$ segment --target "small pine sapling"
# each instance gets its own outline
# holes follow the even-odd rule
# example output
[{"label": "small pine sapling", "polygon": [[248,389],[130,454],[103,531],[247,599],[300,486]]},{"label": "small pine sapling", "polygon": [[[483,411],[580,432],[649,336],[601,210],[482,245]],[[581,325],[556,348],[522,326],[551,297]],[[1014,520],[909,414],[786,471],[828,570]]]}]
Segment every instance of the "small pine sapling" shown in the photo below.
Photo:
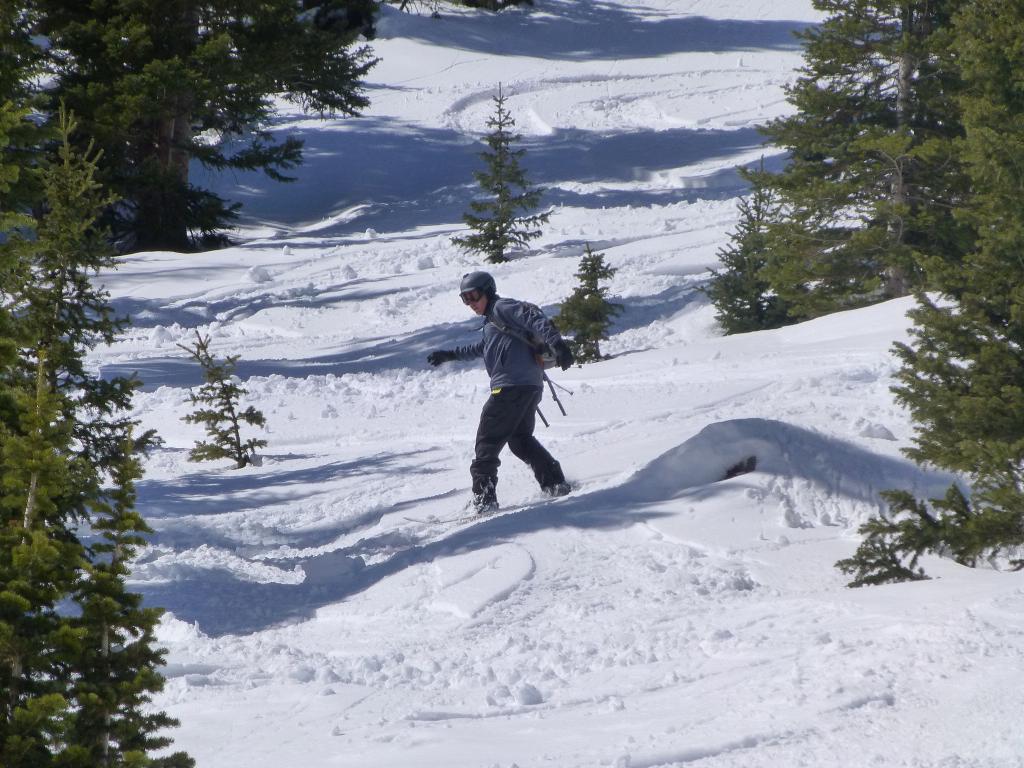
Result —
[{"label": "small pine sapling", "polygon": [[740,217],[730,243],[717,252],[724,269],[712,272],[713,278],[705,291],[716,308],[716,318],[726,334],[742,333],[779,327],[789,322],[785,303],[772,289],[763,272],[771,250],[769,227],[778,217],[780,208],[775,192],[755,178],[753,190],[750,196],[742,198],[738,205]]},{"label": "small pine sapling", "polygon": [[612,278],[616,270],[606,264],[602,253],[593,253],[588,242],[576,274],[579,284],[561,306],[559,314],[555,319],[555,323],[561,333],[573,336],[569,343],[577,360],[581,363],[602,360],[603,356],[600,349],[600,342],[608,339],[608,332],[613,318],[623,311],[623,306],[607,301],[607,288],[599,284]]},{"label": "small pine sapling", "polygon": [[512,148],[521,137],[513,132],[515,122],[505,105],[506,98],[499,85],[498,94],[494,97],[495,113],[486,123],[492,130],[485,140],[489,148],[480,155],[488,167],[473,174],[486,198],[470,202],[470,211],[463,215],[463,220],[474,233],[464,236],[453,237],[451,242],[467,251],[475,251],[484,255],[490,263],[507,262],[509,250],[514,247],[525,247],[529,241],[542,235],[538,226],[548,221],[550,213],[520,216],[516,213],[537,209],[542,195],[541,189],[532,187],[519,163],[526,150]]},{"label": "small pine sapling", "polygon": [[188,423],[199,423],[204,425],[209,440],[197,442],[189,454],[189,460],[200,461],[230,458],[236,462],[236,468],[243,468],[253,462],[255,451],[268,444],[265,440],[253,438],[242,441],[241,424],[265,427],[265,416],[252,406],[240,411],[239,400],[248,392],[238,384],[234,371],[239,355],[227,356],[222,363],[217,363],[209,349],[210,338],[197,333],[194,346],[178,345],[202,366],[205,382],[198,393],[190,392],[191,403],[201,407],[182,418]]}]

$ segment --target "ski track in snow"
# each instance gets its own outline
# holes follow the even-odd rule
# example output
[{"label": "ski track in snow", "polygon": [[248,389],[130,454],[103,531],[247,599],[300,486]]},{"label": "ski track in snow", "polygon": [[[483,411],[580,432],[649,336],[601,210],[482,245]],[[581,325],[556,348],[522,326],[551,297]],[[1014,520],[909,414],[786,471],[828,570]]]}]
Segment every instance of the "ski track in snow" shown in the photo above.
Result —
[{"label": "ski track in snow", "polygon": [[[1024,645],[1024,591],[1005,575],[926,561],[935,581],[851,592],[832,563],[853,552],[857,527],[880,509],[878,491],[895,486],[937,494],[952,480],[905,461],[912,425],[892,400],[892,342],[905,338],[907,299],[773,331],[722,338],[702,289],[736,218],[737,165],[780,161],[761,145],[754,126],[786,112],[783,91],[800,60],[789,34],[816,19],[806,0],[769,3],[651,0],[641,3],[547,1],[496,16],[446,6],[442,20],[385,8],[365,118],[317,122],[282,104],[277,130],[305,137],[308,162],[292,187],[275,187],[251,173],[207,182],[246,205],[245,243],[208,254],[136,253],[104,281],[134,324],[123,340],[93,357],[106,374],[139,373],[145,383],[134,415],[166,441],[149,459],[138,502],[156,533],[135,564],[132,584],[168,612],[159,633],[169,650],[168,686],[156,703],[183,721],[172,737],[204,765],[577,767],[876,766],[991,768],[1024,765],[1015,695]],[[465,509],[477,416],[488,390],[480,367],[459,363],[428,371],[427,351],[473,342],[480,327],[454,296],[460,275],[479,265],[448,242],[472,193],[470,175],[499,80],[524,138],[531,177],[547,186],[552,216],[531,256],[492,267],[502,293],[552,308],[564,298],[587,242],[618,270],[609,292],[623,306],[601,363],[554,374],[569,415],[541,403],[552,424],[538,433],[579,487],[564,500],[541,500],[527,469],[506,455],[498,491],[511,513],[463,525],[410,521],[454,517]],[[237,372],[269,425],[261,465],[239,470],[185,460],[199,430],[180,421],[200,375],[181,349],[198,332],[211,337],[215,353],[242,355]]]}]

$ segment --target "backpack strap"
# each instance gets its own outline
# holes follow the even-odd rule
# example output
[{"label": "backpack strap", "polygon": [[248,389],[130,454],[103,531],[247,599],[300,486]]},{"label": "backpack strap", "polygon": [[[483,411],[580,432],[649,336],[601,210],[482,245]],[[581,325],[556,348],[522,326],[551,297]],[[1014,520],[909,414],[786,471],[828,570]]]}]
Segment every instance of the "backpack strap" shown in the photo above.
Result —
[{"label": "backpack strap", "polygon": [[536,351],[542,347],[535,339],[511,329],[508,325],[501,322],[493,317],[489,316],[486,320],[502,333],[517,339],[524,343],[533,350]]},{"label": "backpack strap", "polygon": [[535,338],[518,332],[496,319],[496,312],[492,312],[485,320],[490,323],[502,333],[522,341],[530,348],[538,365],[543,369],[551,368],[556,364],[554,356],[545,343]]}]

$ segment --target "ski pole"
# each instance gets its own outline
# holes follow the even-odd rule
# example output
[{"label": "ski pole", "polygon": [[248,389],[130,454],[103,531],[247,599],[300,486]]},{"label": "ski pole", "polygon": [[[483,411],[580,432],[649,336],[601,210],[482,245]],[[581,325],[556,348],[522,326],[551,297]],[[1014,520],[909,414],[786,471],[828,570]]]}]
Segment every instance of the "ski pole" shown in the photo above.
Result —
[{"label": "ski pole", "polygon": [[[552,396],[552,398],[557,405],[563,416],[568,416],[558,396],[553,383],[544,371],[543,378],[547,383]],[[572,394],[569,390],[564,390],[566,391]],[[546,421],[544,425],[548,425]]]}]

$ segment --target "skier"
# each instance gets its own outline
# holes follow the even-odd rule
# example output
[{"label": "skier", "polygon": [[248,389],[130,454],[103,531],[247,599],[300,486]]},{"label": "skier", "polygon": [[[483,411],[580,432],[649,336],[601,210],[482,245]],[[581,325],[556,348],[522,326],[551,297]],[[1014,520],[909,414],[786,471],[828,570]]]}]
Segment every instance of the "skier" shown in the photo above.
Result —
[{"label": "skier", "polygon": [[498,509],[496,490],[500,451],[507,444],[514,455],[529,465],[543,491],[550,496],[564,496],[571,490],[558,463],[533,435],[535,424],[535,412],[542,397],[544,377],[542,364],[537,357],[538,352],[550,350],[562,371],[567,369],[575,362],[572,352],[548,318],[535,305],[497,296],[495,280],[489,273],[478,271],[464,275],[460,287],[460,299],[477,314],[484,317],[482,341],[472,345],[430,352],[426,360],[434,367],[453,360],[467,360],[483,357],[490,380],[491,393],[482,410],[475,443],[475,457],[470,468],[474,509],[479,515]]}]

